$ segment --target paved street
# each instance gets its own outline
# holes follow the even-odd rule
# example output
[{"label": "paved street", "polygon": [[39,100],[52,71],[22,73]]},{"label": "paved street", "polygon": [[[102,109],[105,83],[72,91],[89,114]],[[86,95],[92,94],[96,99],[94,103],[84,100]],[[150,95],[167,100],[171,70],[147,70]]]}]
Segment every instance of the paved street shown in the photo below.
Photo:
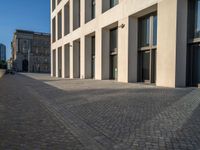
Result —
[{"label": "paved street", "polygon": [[112,81],[74,80],[51,78],[45,74],[18,74],[16,75],[7,75],[0,79],[0,149],[5,150],[38,150],[42,149],[63,150],[67,149],[72,150],[200,150],[200,90],[193,88],[176,89],[156,87],[148,85],[119,83]]}]

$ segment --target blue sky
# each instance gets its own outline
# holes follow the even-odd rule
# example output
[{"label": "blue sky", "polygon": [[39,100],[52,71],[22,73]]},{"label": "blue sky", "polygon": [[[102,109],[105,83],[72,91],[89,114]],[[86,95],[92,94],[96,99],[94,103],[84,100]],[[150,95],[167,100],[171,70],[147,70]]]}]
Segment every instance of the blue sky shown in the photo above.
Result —
[{"label": "blue sky", "polygon": [[11,48],[10,44],[12,40],[13,34],[16,29],[20,29],[29,30],[40,32],[45,32],[49,33],[50,31],[50,0],[0,0],[0,43],[2,43],[6,45],[7,49],[7,57],[8,59],[11,55]]}]

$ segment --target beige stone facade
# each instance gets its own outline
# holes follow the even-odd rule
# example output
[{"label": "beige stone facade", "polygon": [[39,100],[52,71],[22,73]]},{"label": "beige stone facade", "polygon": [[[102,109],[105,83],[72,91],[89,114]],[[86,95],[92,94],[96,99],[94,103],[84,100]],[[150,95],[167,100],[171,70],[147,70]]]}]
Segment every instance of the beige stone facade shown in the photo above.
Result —
[{"label": "beige stone facade", "polygon": [[45,73],[50,73],[50,68],[51,70],[50,63],[50,34],[33,32],[32,31],[16,30],[13,37],[12,46],[12,55],[13,65],[12,65],[14,69],[15,70],[19,72],[26,72]]},{"label": "beige stone facade", "polygon": [[[158,86],[173,87],[184,87],[188,85],[192,85],[189,80],[195,80],[195,85],[200,82],[200,72],[188,69],[188,50],[189,40],[195,37],[189,38],[188,33],[188,19],[191,5],[199,5],[196,0],[189,1],[187,0],[63,0],[59,1],[55,0],[51,0],[51,29],[52,33],[51,58],[51,75],[64,78],[79,78],[83,79],[92,78],[99,80],[105,80],[114,79],[120,82],[137,82],[154,83]],[[190,71],[197,74],[195,78],[190,76]],[[197,37],[197,43],[200,42]],[[191,8],[196,10],[196,7]]]}]

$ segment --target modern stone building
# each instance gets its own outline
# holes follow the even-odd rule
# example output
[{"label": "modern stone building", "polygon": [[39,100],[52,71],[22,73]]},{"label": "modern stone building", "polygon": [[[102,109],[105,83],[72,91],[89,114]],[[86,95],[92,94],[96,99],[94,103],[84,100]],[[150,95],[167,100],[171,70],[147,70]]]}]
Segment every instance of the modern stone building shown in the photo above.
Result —
[{"label": "modern stone building", "polygon": [[52,32],[51,63],[51,75],[56,77],[89,79],[93,78],[99,80],[116,80],[120,82],[135,82],[154,83],[158,86],[174,87],[197,86],[200,82],[200,0],[51,0],[51,28]]},{"label": "modern stone building", "polygon": [[50,73],[50,68],[51,70],[50,63],[50,34],[45,33],[41,33],[29,31],[21,30],[16,30],[13,37],[12,46],[12,53],[13,67],[16,71],[21,72],[33,72]]},{"label": "modern stone building", "polygon": [[6,46],[5,45],[0,43],[0,61],[6,61]]}]

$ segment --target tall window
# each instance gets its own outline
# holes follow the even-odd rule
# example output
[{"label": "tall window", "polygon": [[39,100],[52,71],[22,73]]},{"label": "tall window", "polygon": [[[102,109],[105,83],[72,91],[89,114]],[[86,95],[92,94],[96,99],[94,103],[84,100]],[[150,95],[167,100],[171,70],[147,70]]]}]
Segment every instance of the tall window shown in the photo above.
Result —
[{"label": "tall window", "polygon": [[64,7],[64,33],[65,35],[69,34],[70,30],[70,14],[69,1]]},{"label": "tall window", "polygon": [[102,0],[102,13],[103,13],[115,6],[118,5],[119,1],[120,0]]},{"label": "tall window", "polygon": [[117,50],[118,46],[118,29],[116,28],[112,29],[110,31],[110,79],[112,79],[117,80],[118,76],[118,53],[117,55],[118,49]]},{"label": "tall window", "polygon": [[52,11],[54,11],[56,6],[56,0],[52,0]]},{"label": "tall window", "polygon": [[193,32],[195,32],[194,36],[196,37],[194,38],[199,38],[200,36],[200,0],[196,0],[195,3],[195,31]]},{"label": "tall window", "polygon": [[153,44],[154,46],[157,45],[157,18],[156,14],[153,18]]},{"label": "tall window", "polygon": [[188,42],[187,60],[187,85],[190,86],[200,86],[200,64],[200,45],[199,47],[200,41],[200,0],[188,0],[189,7],[188,12],[188,38],[189,44]]},{"label": "tall window", "polygon": [[91,41],[92,47],[91,45],[92,49],[92,60],[91,73],[91,78],[95,78],[95,36],[92,36],[92,41],[91,39],[92,43]]},{"label": "tall window", "polygon": [[54,43],[56,40],[56,18],[54,17],[52,21],[52,42]]},{"label": "tall window", "polygon": [[139,76],[138,80],[141,82],[143,82],[154,83],[156,79],[156,54],[157,36],[157,14],[155,13],[153,13],[138,19],[140,20],[139,21],[139,30],[138,34],[139,38],[139,44],[138,57],[139,55],[138,64],[138,76]]},{"label": "tall window", "polygon": [[95,17],[96,13],[95,15],[96,11],[95,13],[96,9],[96,0],[85,0],[85,23],[89,22],[90,21],[95,18]]},{"label": "tall window", "polygon": [[150,40],[150,18],[149,16],[147,17],[141,18],[139,22],[140,31],[139,35],[140,39],[140,47],[142,47],[149,46],[150,42],[149,38]]},{"label": "tall window", "polygon": [[80,0],[73,0],[73,30],[75,30],[80,27],[80,16],[81,18],[80,11]]},{"label": "tall window", "polygon": [[110,48],[111,52],[117,52],[117,41],[118,43],[117,34],[117,29],[115,28],[111,30],[110,31],[110,41],[111,39],[110,44]]},{"label": "tall window", "polygon": [[58,18],[57,22],[58,20],[58,39],[62,38],[62,9],[58,14],[57,18]]},{"label": "tall window", "polygon": [[95,0],[91,0],[91,7],[92,5],[91,10],[91,19],[94,19],[95,17],[95,7],[96,9],[95,5],[96,7]]},{"label": "tall window", "polygon": [[111,8],[118,4],[118,0],[110,0],[110,8]]}]

